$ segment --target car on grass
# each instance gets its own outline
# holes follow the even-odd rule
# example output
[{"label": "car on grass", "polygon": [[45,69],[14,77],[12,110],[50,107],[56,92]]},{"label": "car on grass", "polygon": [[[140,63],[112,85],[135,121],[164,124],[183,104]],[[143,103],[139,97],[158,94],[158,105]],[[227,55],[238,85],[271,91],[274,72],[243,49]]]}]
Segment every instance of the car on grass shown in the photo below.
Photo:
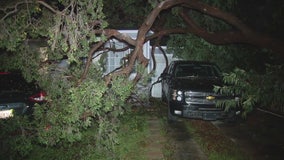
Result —
[{"label": "car on grass", "polygon": [[178,60],[170,63],[170,65],[163,72],[160,77],[162,85],[162,100],[168,104],[168,121],[175,121],[179,117],[191,118],[198,119],[208,120],[229,119],[233,120],[240,111],[233,109],[225,111],[224,107],[217,107],[216,104],[218,100],[233,99],[238,100],[238,97],[218,94],[213,91],[215,85],[218,86],[222,86],[223,85],[221,72],[218,66],[215,64],[207,62],[193,61],[186,61]]},{"label": "car on grass", "polygon": [[46,94],[34,83],[29,83],[20,75],[22,74],[11,72],[0,72],[0,119],[6,119],[15,115],[31,115],[33,110],[33,107],[35,103],[44,103]]}]

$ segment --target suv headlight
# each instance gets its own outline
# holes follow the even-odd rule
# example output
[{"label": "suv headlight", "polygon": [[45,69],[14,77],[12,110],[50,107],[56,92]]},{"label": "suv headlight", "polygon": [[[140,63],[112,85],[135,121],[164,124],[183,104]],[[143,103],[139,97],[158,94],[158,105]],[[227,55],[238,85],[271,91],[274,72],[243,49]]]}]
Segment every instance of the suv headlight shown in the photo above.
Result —
[{"label": "suv headlight", "polygon": [[182,101],[183,97],[183,92],[179,90],[173,90],[172,95],[172,100]]}]

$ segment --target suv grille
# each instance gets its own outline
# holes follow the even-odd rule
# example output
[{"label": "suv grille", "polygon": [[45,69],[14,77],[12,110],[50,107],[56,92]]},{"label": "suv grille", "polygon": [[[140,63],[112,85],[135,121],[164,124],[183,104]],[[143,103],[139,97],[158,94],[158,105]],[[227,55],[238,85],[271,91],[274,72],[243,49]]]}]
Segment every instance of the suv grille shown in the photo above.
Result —
[{"label": "suv grille", "polygon": [[220,95],[215,94],[217,93],[203,92],[198,92],[189,91],[185,92],[185,102],[188,104],[205,105],[203,106],[210,105],[215,105],[216,99],[219,99],[220,97]]}]

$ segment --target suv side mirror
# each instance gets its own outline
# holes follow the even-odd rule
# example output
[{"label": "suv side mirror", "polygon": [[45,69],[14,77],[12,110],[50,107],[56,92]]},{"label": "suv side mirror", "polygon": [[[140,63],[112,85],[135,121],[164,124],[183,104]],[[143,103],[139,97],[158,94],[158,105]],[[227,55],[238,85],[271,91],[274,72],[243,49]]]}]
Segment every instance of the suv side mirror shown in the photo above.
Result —
[{"label": "suv side mirror", "polygon": [[171,77],[170,74],[163,72],[160,76],[162,79],[169,78]]},{"label": "suv side mirror", "polygon": [[162,73],[161,73],[160,77],[163,78],[165,78],[167,75],[168,74],[164,72]]}]

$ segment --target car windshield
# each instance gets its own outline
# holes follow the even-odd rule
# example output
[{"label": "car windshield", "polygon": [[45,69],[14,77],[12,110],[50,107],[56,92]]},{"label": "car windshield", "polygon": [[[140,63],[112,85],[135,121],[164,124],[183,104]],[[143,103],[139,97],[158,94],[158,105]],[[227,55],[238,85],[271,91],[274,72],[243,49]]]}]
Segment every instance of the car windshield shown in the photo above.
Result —
[{"label": "car windshield", "polygon": [[175,77],[220,77],[221,73],[218,67],[214,65],[206,64],[179,64],[175,69]]}]

